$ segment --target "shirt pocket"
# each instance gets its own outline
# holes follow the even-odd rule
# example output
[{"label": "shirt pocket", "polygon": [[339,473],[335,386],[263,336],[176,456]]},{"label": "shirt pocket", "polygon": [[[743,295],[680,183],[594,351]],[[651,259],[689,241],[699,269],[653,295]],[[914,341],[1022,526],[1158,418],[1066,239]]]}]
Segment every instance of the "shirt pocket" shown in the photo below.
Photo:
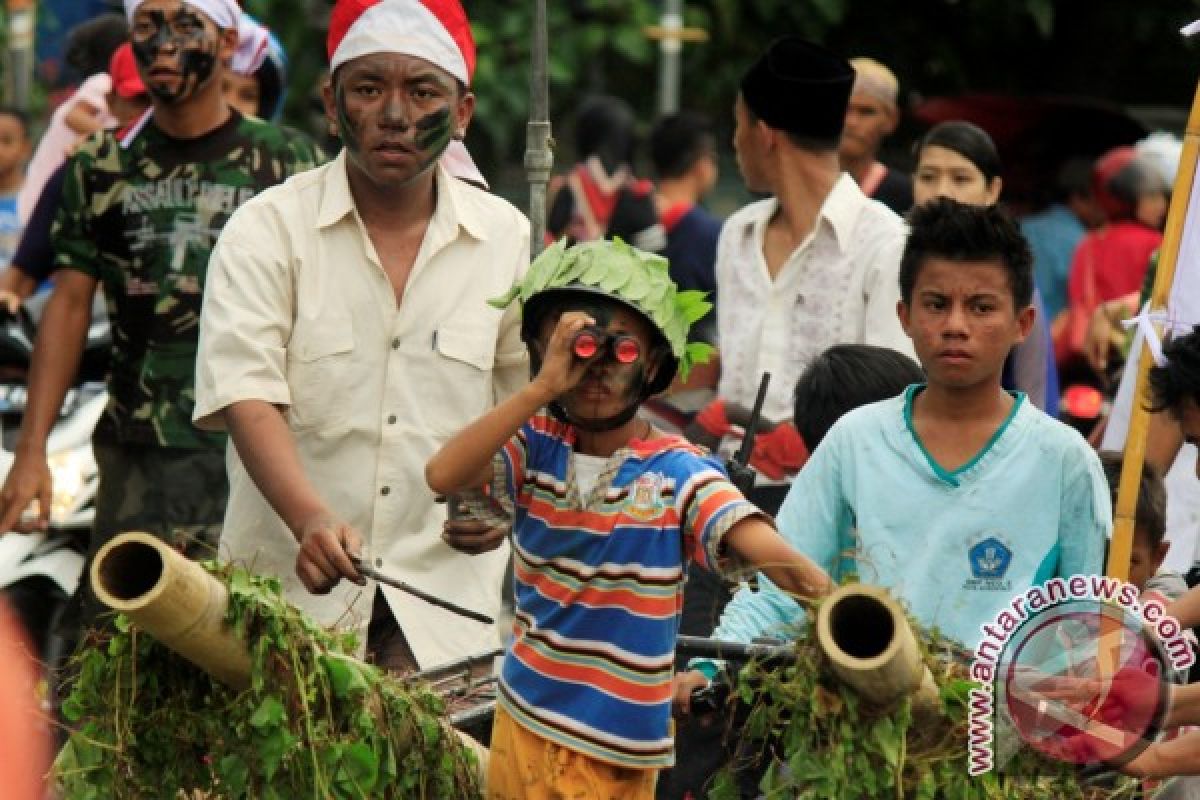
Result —
[{"label": "shirt pocket", "polygon": [[430,367],[431,386],[440,386],[440,401],[431,408],[430,427],[441,434],[453,434],[481,415],[492,406],[492,370],[494,366],[497,331],[494,326],[452,320],[437,328]]},{"label": "shirt pocket", "polygon": [[299,429],[330,425],[342,421],[349,412],[344,390],[353,383],[353,353],[355,341],[352,324],[344,317],[297,322],[292,339],[288,346],[288,380],[291,397],[289,417],[294,427]]}]

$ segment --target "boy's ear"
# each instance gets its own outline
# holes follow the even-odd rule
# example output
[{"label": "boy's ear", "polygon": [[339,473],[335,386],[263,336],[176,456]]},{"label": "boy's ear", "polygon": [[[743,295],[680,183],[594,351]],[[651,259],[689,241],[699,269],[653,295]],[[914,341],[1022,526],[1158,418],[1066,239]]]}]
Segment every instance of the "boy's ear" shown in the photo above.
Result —
[{"label": "boy's ear", "polygon": [[1153,559],[1153,567],[1155,572],[1160,568],[1166,557],[1170,548],[1170,542],[1163,540],[1157,547]]},{"label": "boy's ear", "polygon": [[896,312],[902,327],[908,335],[909,332],[909,310],[907,305],[903,299],[897,301],[896,308]]},{"label": "boy's ear", "polygon": [[1031,303],[1018,311],[1016,317],[1019,335],[1017,343],[1024,342],[1031,332],[1036,316],[1036,306]]}]

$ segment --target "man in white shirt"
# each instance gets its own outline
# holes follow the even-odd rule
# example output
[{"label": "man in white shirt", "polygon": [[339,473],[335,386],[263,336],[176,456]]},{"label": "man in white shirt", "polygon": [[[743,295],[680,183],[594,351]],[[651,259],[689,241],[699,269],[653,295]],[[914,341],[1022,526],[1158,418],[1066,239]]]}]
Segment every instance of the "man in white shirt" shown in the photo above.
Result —
[{"label": "man in white shirt", "polygon": [[[805,366],[829,346],[841,343],[864,343],[890,347],[911,356],[912,348],[897,319],[898,267],[906,236],[902,220],[883,205],[867,198],[839,164],[838,147],[855,73],[846,60],[819,46],[793,36],[778,39],[745,75],[735,106],[735,147],[739,167],[749,190],[773,196],[746,206],[727,220],[718,245],[716,273],[720,302],[717,320],[721,367],[717,401],[701,411],[691,432],[710,446],[746,420],[763,372],[772,373],[753,463],[764,477],[780,482],[795,473],[805,456],[804,446],[790,421],[794,385]],[[775,500],[782,500],[785,484]]]},{"label": "man in white shirt", "polygon": [[330,22],[331,86],[325,90],[327,113],[346,147],[333,162],[263,194],[231,219],[214,252],[206,289],[197,377],[196,424],[230,429],[234,446],[228,456],[231,490],[222,541],[224,554],[282,579],[288,598],[323,623],[367,627],[367,647],[386,668],[426,668],[494,648],[495,631],[404,593],[365,582],[347,556],[361,552],[383,572],[464,607],[495,617],[508,547],[477,556],[456,553],[440,539],[445,513],[424,485],[423,465],[448,437],[529,379],[517,312],[502,312],[485,301],[506,292],[528,267],[528,222],[512,205],[451,176],[440,160],[450,142],[463,136],[475,103],[468,88],[475,57],[468,22],[458,0],[382,0],[372,5],[338,0]]}]

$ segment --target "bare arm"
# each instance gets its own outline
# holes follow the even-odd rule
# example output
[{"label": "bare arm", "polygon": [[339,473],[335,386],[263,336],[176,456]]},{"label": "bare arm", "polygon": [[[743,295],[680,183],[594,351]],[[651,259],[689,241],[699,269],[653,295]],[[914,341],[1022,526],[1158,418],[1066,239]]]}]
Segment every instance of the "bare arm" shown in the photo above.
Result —
[{"label": "bare arm", "polygon": [[1145,455],[1145,460],[1157,468],[1161,475],[1165,475],[1171,468],[1183,443],[1183,436],[1179,421],[1166,410],[1150,414]]},{"label": "bare arm", "polygon": [[[1170,604],[1166,609],[1166,613],[1177,620],[1184,629],[1200,626],[1200,585],[1190,590]],[[1200,718],[1195,722],[1200,723]]]},{"label": "bare arm", "polygon": [[537,376],[529,384],[470,424],[446,443],[427,463],[425,473],[427,484],[437,494],[443,495],[484,486],[492,478],[492,458],[536,412],[552,400],[578,383],[586,370],[588,362],[576,359],[571,352],[571,342],[575,334],[586,325],[596,324],[583,312],[568,312],[560,318],[547,346],[547,355]]},{"label": "bare arm", "polygon": [[834,588],[831,579],[817,564],[790,546],[772,526],[757,517],[749,517],[740,521],[729,530],[724,539],[725,545],[744,560],[759,569],[782,590],[792,595],[813,598],[827,594]]},{"label": "bare arm", "polygon": [[284,522],[300,544],[296,567],[297,574],[310,592],[327,593],[343,576],[361,584],[366,583],[350,561],[347,553],[361,553],[362,539],[350,526],[339,520],[325,505],[305,473],[291,433],[280,411],[266,401],[251,399],[237,402],[224,409],[223,416],[238,454],[249,475],[264,497]]},{"label": "bare arm", "polygon": [[1160,779],[1184,775],[1200,775],[1200,732],[1192,732],[1174,739],[1152,743],[1134,759],[1120,768],[1122,773],[1142,778]]},{"label": "bare arm", "polygon": [[91,315],[92,301],[97,284],[96,279],[74,269],[63,269],[45,309],[37,335],[29,376],[28,400],[15,452],[15,460],[0,492],[0,531],[12,530],[20,515],[33,500],[37,499],[39,505],[37,527],[44,529],[48,525],[52,484],[46,461],[46,439],[57,418],[66,392],[78,369],[84,342]]}]

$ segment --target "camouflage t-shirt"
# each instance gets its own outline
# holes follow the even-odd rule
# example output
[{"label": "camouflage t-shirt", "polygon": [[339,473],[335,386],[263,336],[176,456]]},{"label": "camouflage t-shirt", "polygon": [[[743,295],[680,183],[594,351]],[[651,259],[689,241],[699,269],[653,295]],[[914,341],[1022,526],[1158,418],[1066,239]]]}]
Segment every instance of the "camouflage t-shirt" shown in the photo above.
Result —
[{"label": "camouflage t-shirt", "polygon": [[69,267],[99,279],[103,284],[113,331],[109,405],[95,432],[98,440],[184,448],[216,448],[224,445],[224,435],[199,431],[192,423],[195,361],[201,305],[209,256],[219,233],[236,208],[258,192],[317,165],[318,157],[310,141],[283,135],[277,127],[235,114],[226,124],[199,138],[183,140],[169,137],[151,122],[123,144],[109,132],[86,141],[68,163],[61,206],[53,230],[56,268]]}]

